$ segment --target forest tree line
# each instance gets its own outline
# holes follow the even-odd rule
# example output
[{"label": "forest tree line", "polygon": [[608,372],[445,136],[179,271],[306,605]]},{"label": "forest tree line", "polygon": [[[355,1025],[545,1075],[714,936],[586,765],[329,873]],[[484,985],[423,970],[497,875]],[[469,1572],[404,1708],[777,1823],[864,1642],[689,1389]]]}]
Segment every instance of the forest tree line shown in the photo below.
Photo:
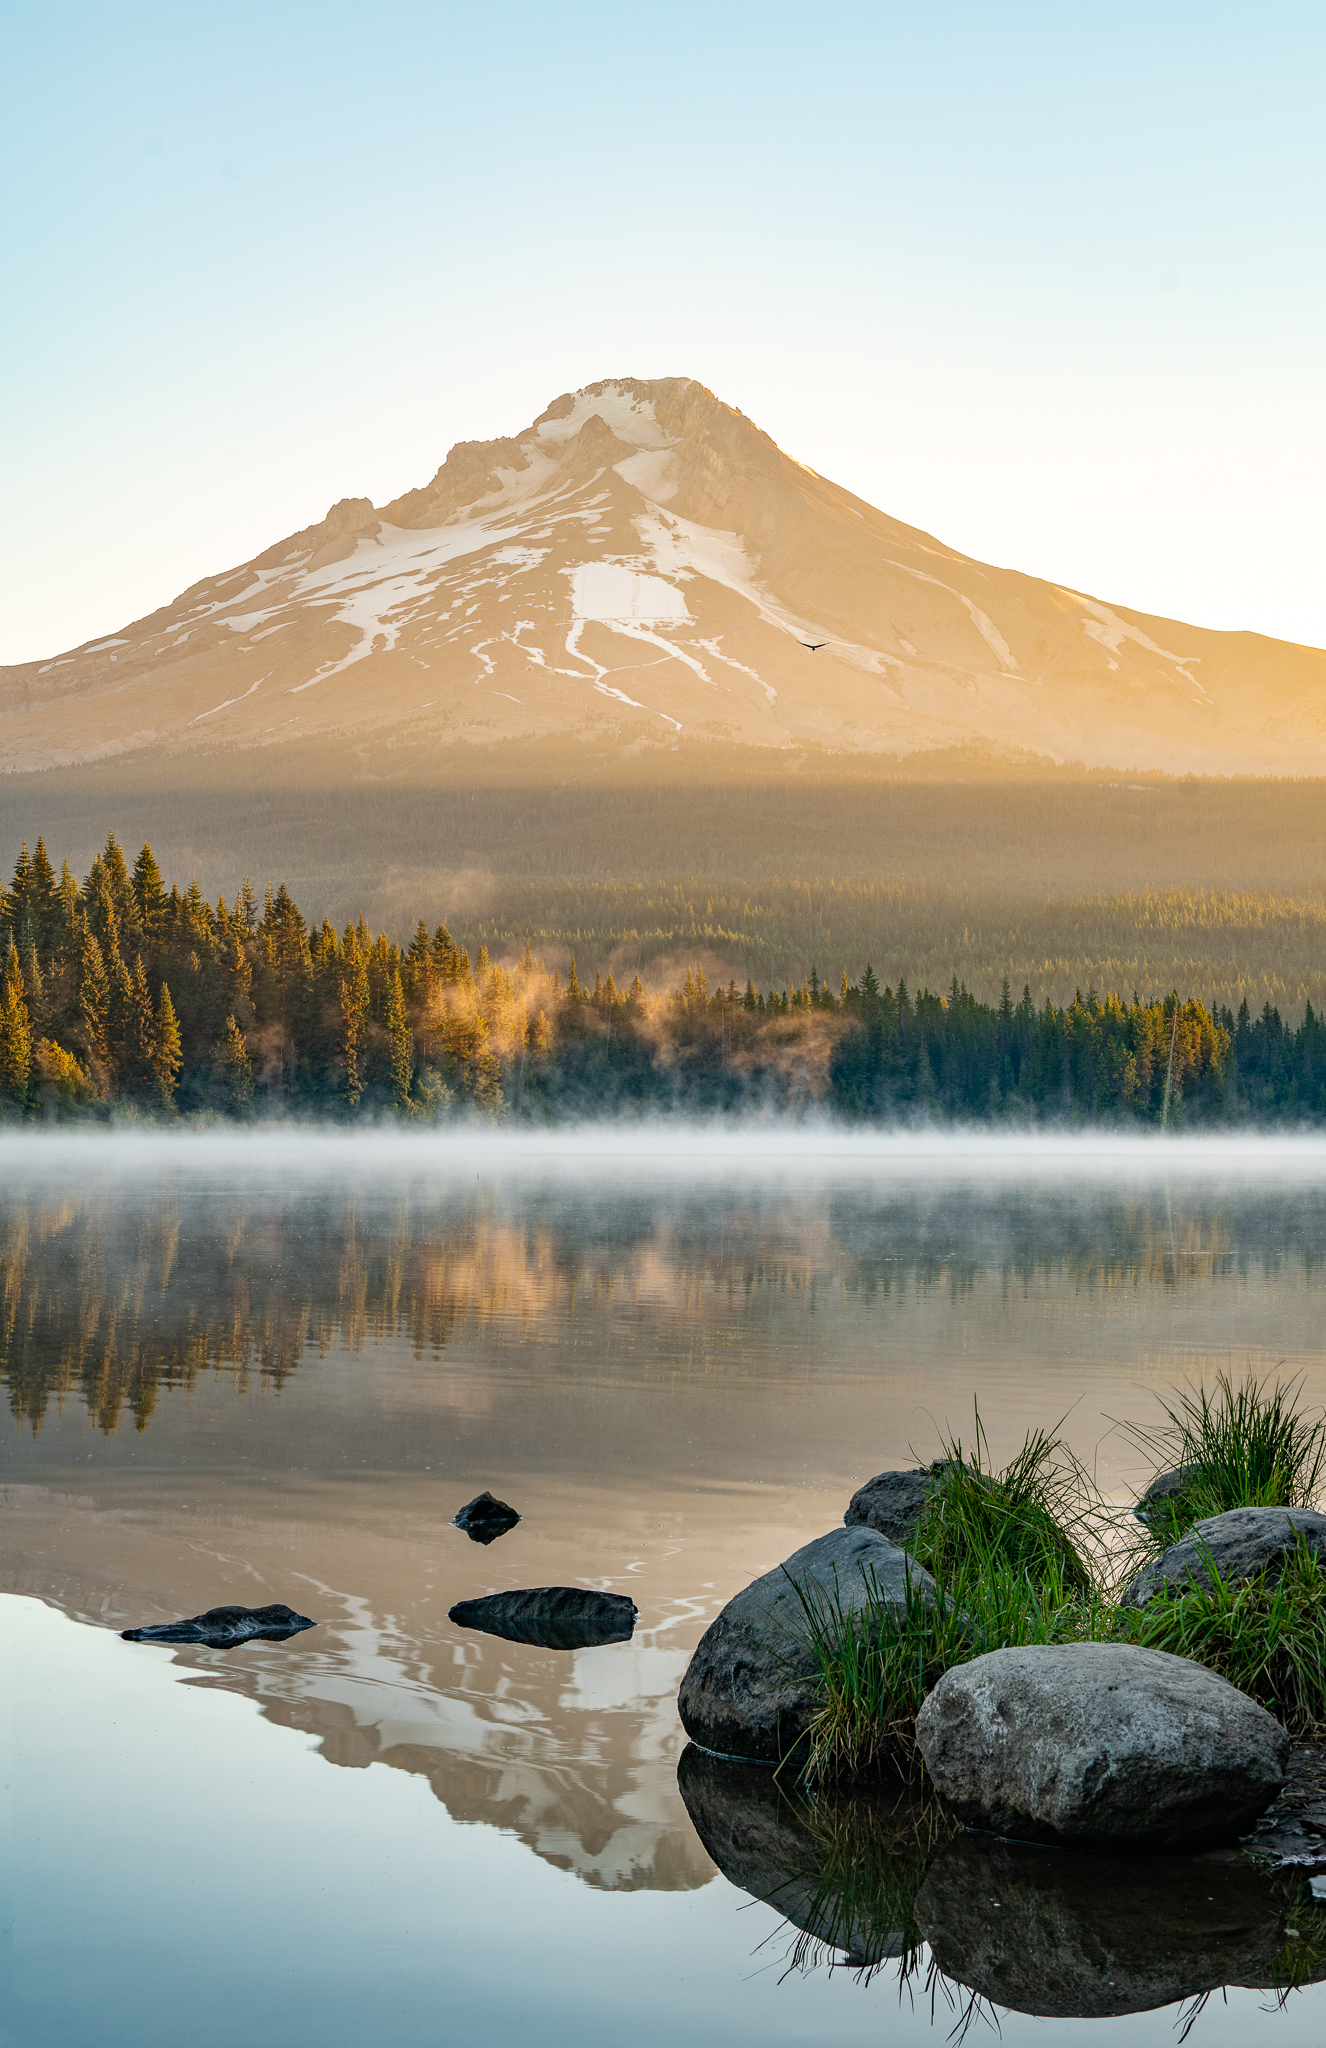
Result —
[{"label": "forest tree line", "polygon": [[66,863],[57,878],[42,840],[21,855],[0,901],[0,1111],[6,1118],[268,1116],[435,1118],[466,1109],[533,1119],[683,1110],[832,1108],[847,1118],[1206,1123],[1326,1120],[1326,1029],[1309,1004],[1300,1027],[1288,1027],[1268,1002],[1257,1017],[1192,997],[1078,993],[1067,1004],[1014,999],[1006,979],[998,1004],[983,1003],[955,978],[946,995],[881,984],[872,967],[834,987],[813,971],[798,987],[710,986],[698,965],[677,988],[649,992],[641,982],[549,972],[530,950],[504,964],[456,945],[445,925],[418,920],[407,944],[370,933],[363,918],[343,929],[307,923],[284,885],[209,903],[197,886],[167,888],[147,844],[130,867],[113,834],[80,885]]}]

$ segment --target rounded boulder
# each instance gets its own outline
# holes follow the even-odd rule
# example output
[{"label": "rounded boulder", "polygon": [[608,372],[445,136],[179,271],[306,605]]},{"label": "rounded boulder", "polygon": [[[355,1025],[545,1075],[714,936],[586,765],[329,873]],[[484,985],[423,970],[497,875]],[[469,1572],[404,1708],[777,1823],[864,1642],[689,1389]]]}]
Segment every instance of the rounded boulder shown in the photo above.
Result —
[{"label": "rounded boulder", "polygon": [[1139,1571],[1124,1593],[1122,1605],[1139,1609],[1167,1589],[1182,1590],[1190,1586],[1210,1589],[1212,1562],[1225,1580],[1248,1580],[1268,1570],[1274,1577],[1302,1538],[1321,1561],[1326,1563],[1326,1516],[1311,1510],[1280,1507],[1239,1507],[1195,1523],[1180,1540]]},{"label": "rounded boulder", "polygon": [[836,1529],[806,1545],[731,1599],[701,1637],[678,1693],[680,1718],[691,1740],[717,1754],[770,1764],[781,1762],[803,1738],[820,1705],[815,1658],[808,1639],[807,1604],[820,1611],[836,1601],[845,1615],[858,1614],[879,1602],[899,1615],[905,1610],[907,1583],[931,1600],[934,1582],[894,1544],[864,1526]]},{"label": "rounded boulder", "polygon": [[1013,1839],[1090,1845],[1195,1846],[1230,1839],[1245,1831],[1275,1798],[1286,1780],[1290,1738],[1274,1717],[1209,1669],[1167,1653],[1112,1642],[998,1649],[948,1671],[925,1700],[916,1721],[916,1740],[936,1789],[965,1824]]},{"label": "rounded boulder", "polygon": [[866,1526],[903,1548],[912,1542],[927,1504],[941,1482],[948,1466],[944,1460],[927,1467],[886,1471],[865,1482],[852,1496],[844,1516],[845,1526]]}]

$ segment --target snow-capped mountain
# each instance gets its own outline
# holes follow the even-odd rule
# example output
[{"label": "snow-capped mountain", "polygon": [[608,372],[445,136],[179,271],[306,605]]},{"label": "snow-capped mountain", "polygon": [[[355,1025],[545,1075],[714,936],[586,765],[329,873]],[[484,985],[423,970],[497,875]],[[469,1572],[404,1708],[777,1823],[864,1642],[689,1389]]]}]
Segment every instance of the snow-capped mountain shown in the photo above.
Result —
[{"label": "snow-capped mountain", "polygon": [[196,585],[160,612],[51,660],[0,670],[0,764],[12,771],[91,759],[146,746],[209,749],[391,732],[435,741],[566,735],[609,724],[625,738],[687,736],[896,754],[972,741],[1088,763],[1184,770],[1326,771],[1326,653],[1246,634],[1217,633],[1150,617],[969,558],[874,509],[792,459],[743,416],[693,381],[616,379],[563,396],[515,438],[456,445],[430,483],[381,508],[352,498],[242,567]]}]

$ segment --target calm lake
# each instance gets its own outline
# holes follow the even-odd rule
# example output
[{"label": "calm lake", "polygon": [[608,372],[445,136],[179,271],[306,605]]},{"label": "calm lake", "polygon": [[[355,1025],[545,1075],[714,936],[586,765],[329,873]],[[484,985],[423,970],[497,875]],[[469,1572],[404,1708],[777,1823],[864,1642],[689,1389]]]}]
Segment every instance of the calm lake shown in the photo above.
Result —
[{"label": "calm lake", "polygon": [[[0,1714],[5,1843],[0,2043],[47,2046],[506,2042],[930,2043],[996,2019],[1006,2042],[1076,2040],[1319,2043],[1326,2034],[1326,1990],[1266,1991],[1256,1942],[1216,1905],[1205,2003],[1156,1965],[1159,2008],[1118,2017],[1038,2018],[977,1996],[983,1962],[948,1940],[942,1962],[820,1941],[742,1885],[783,1820],[757,1786],[687,1795],[675,1691],[697,1637],[731,1593],[840,1520],[853,1488],[876,1471],[937,1456],[942,1432],[971,1433],[974,1400],[1000,1460],[1037,1424],[1055,1425],[1119,1499],[1146,1476],[1118,1421],[1153,1422],[1171,1384],[1251,1367],[1302,1374],[1310,1401],[1326,1401],[1326,1143],[906,1137],[670,1131],[0,1139]],[[628,1593],[641,1611],[632,1641],[572,1651],[531,1648],[451,1625],[451,1604],[490,1591],[555,1583]],[[275,1600],[317,1619],[311,1632],[225,1651],[122,1643],[120,1628]],[[491,1546],[470,1542],[450,1518],[486,1487],[524,1518]],[[973,1865],[977,1923],[1007,1909],[997,1884]]]}]

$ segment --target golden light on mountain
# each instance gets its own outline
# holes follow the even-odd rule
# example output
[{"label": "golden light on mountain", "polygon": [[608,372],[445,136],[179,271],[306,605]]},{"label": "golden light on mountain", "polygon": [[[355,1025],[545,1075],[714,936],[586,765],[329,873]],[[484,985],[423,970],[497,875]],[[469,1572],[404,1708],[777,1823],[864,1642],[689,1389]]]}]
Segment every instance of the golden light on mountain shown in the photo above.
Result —
[{"label": "golden light on mountain", "polygon": [[380,508],[352,497],[243,566],[196,585],[161,611],[51,660],[0,670],[0,749],[8,772],[87,761],[143,747],[190,751],[395,734],[438,742],[586,735],[699,738],[893,755],[972,743],[1060,760],[1171,771],[1321,773],[1326,767],[1326,653],[1249,634],[1216,632],[1157,618],[969,558],[876,510],[792,459],[746,418],[690,379],[618,379],[562,396],[515,438],[456,445],[430,483]]}]

